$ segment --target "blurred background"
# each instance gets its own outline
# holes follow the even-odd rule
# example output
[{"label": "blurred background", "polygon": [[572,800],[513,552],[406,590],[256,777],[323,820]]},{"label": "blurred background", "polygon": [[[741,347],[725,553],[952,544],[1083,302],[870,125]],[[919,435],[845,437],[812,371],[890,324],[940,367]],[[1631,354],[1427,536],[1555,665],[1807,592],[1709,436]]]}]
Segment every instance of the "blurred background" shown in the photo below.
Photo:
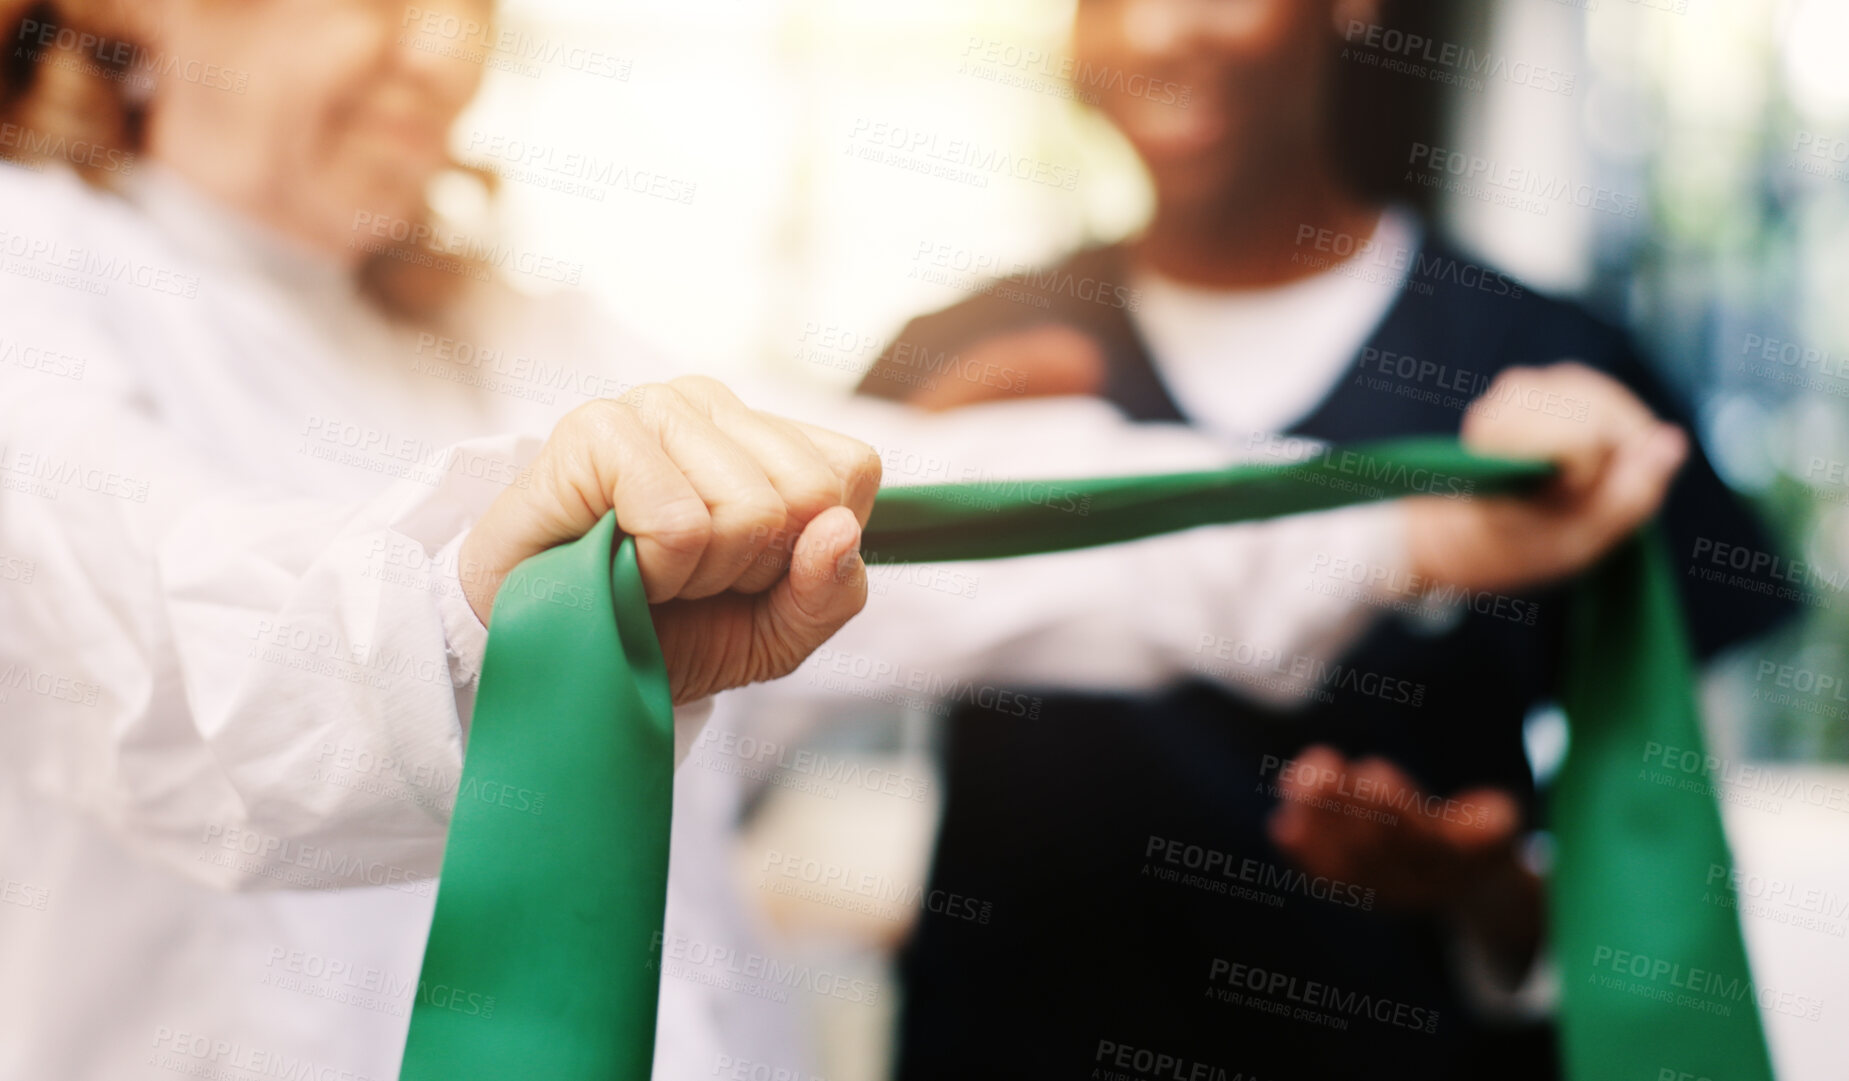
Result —
[{"label": "blurred background", "polygon": [[[1781,1077],[1849,1077],[1840,1029],[1849,991],[1849,696],[1827,677],[1849,677],[1849,308],[1849,4],[1836,0],[1490,0],[1458,8],[1453,33],[1548,78],[1403,72],[1406,93],[1437,103],[1442,145],[1408,158],[1405,178],[1458,240],[1540,290],[1575,297],[1633,330],[1657,368],[1691,400],[1720,471],[1762,508],[1816,596],[1797,630],[1719,674],[1707,689],[1715,749],[1738,769],[1717,779],[1745,880],[1746,930],[1761,982],[1823,999],[1823,1025],[1767,1013]],[[582,284],[640,336],[714,374],[747,372],[828,386],[850,386],[908,317],[958,301],[985,282],[1136,231],[1150,200],[1135,158],[1061,74],[1072,4],[1058,0],[507,0],[502,15],[515,47],[485,52],[489,88],[456,130],[456,155],[503,177],[495,199],[460,178],[440,193],[444,213],[584,267]],[[887,961],[920,907],[935,801],[833,790],[775,771],[759,779],[737,855],[739,872],[792,956],[825,958],[894,987]],[[930,776],[934,718],[866,707],[807,736],[817,752]],[[823,1050],[822,1076],[839,1081],[885,1076],[891,1011],[814,996],[802,1006]],[[884,900],[777,891],[766,853],[791,853],[876,874]],[[1012,163],[999,171],[950,167],[916,147],[956,143]]]}]

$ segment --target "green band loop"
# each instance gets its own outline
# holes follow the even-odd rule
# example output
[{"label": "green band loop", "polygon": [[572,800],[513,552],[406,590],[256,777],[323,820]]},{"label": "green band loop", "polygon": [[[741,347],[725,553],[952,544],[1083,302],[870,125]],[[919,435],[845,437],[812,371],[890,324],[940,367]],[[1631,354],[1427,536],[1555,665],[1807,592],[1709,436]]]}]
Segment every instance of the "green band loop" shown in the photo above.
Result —
[{"label": "green band loop", "polygon": [[[608,517],[584,538],[523,562],[499,593],[401,1077],[406,1081],[632,1081],[650,1075],[660,972],[672,789],[673,726],[666,674],[630,543]],[[1703,747],[1691,659],[1666,554],[1653,528],[1634,538],[1577,583],[1563,699],[1572,728],[1571,748],[1557,783],[1551,938],[1562,981],[1561,1023],[1567,1073],[1573,1080],[1651,1081],[1667,1069],[1734,1081],[1771,1081],[1771,1069],[1729,883],[1710,884],[1712,866],[1731,866],[1714,795],[1657,784],[1641,767],[1647,745]],[[869,562],[1002,558],[1119,542],[1197,526],[1247,521],[1411,495],[1470,497],[1521,491],[1548,475],[1547,465],[1475,458],[1450,441],[1416,440],[1331,450],[1308,462],[1145,477],[1053,482],[1000,482],[893,489],[880,495],[863,541]]]}]

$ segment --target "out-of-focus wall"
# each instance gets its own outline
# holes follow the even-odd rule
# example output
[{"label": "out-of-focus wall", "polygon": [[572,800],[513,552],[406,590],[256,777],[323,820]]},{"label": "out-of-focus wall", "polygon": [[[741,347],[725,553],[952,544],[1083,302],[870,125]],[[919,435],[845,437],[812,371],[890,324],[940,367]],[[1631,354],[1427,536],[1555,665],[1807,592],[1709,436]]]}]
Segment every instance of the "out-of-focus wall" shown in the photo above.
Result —
[{"label": "out-of-focus wall", "polygon": [[[914,4],[808,0],[606,4],[560,0],[509,0],[502,19],[517,48],[493,51],[486,92],[458,127],[454,147],[463,161],[490,167],[506,178],[495,209],[498,226],[546,255],[583,267],[583,284],[642,335],[711,372],[752,370],[834,385],[848,384],[908,316],[954,302],[987,278],[1045,259],[1091,235],[1120,236],[1141,218],[1147,197],[1138,168],[1112,132],[1074,106],[1059,65],[1071,4],[1041,0],[996,5],[967,0]],[[602,55],[589,70],[575,70],[568,55],[580,47]],[[465,188],[451,202],[461,213],[472,203]],[[567,58],[545,61],[561,45]]]}]

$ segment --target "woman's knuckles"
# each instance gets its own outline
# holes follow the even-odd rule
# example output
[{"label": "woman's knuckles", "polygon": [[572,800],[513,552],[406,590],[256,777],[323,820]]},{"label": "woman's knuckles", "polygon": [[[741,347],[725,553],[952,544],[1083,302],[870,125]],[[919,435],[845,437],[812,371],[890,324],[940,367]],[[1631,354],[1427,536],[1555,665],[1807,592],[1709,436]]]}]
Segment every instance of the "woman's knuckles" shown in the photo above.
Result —
[{"label": "woman's knuckles", "polygon": [[733,392],[721,382],[711,377],[702,375],[683,375],[659,385],[677,394],[682,401],[698,408],[709,415],[716,408],[724,406],[735,406],[741,409],[745,408]]},{"label": "woman's knuckles", "polygon": [[717,527],[713,513],[699,499],[682,497],[649,508],[644,519],[624,526],[625,530],[658,546],[673,555],[695,557],[702,555],[713,543]]},{"label": "woman's knuckles", "polygon": [[678,416],[693,411],[692,405],[676,390],[667,384],[654,383],[635,387],[619,401],[620,405],[651,431],[659,433]]}]

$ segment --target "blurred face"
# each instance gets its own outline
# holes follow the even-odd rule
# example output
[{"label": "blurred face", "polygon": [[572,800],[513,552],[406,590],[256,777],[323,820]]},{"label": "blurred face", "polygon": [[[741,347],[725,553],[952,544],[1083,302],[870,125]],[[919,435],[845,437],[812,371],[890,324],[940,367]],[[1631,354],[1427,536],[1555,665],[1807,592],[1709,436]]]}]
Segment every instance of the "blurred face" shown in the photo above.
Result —
[{"label": "blurred face", "polygon": [[150,105],[149,152],[209,194],[315,247],[357,263],[359,252],[349,243],[358,214],[415,219],[427,184],[446,165],[448,130],[479,86],[493,0],[429,0],[417,6],[384,0],[133,0],[141,7],[139,37],[155,55],[159,74]]},{"label": "blurred face", "polygon": [[1131,142],[1149,168],[1164,202],[1185,204],[1249,190],[1252,179],[1262,175],[1289,184],[1291,171],[1321,158],[1338,19],[1372,17],[1371,4],[1345,0],[1080,0],[1074,32],[1075,83],[1098,94],[1100,107]]}]

